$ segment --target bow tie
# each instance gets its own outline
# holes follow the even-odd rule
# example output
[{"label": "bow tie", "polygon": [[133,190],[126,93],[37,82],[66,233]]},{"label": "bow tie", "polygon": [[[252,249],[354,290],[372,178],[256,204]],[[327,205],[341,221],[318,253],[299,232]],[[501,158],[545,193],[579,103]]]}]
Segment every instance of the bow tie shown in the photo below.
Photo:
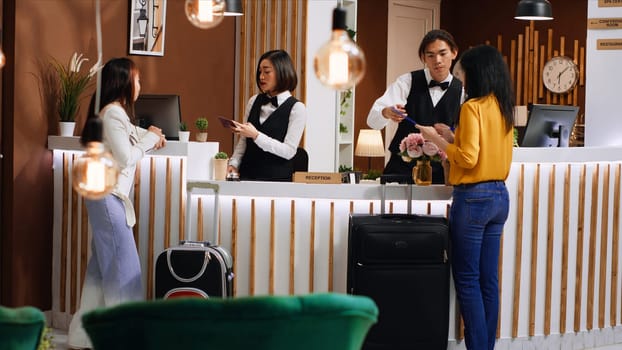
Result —
[{"label": "bow tie", "polygon": [[258,95],[257,99],[259,100],[260,105],[264,105],[270,103],[275,107],[278,107],[278,103],[277,96],[270,97],[266,94],[265,93],[263,94]]},{"label": "bow tie", "polygon": [[446,90],[448,88],[449,84],[450,83],[446,81],[444,82],[440,82],[440,83],[434,80],[431,80],[429,83],[428,87],[431,88],[437,86],[441,88],[442,90]]}]

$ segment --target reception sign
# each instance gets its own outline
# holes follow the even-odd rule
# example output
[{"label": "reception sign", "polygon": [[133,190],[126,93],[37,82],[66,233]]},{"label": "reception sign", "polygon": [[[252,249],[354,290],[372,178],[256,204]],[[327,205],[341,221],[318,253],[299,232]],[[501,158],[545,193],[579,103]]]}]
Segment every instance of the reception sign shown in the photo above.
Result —
[{"label": "reception sign", "polygon": [[601,7],[622,7],[622,0],[599,0],[598,2],[598,6]]}]

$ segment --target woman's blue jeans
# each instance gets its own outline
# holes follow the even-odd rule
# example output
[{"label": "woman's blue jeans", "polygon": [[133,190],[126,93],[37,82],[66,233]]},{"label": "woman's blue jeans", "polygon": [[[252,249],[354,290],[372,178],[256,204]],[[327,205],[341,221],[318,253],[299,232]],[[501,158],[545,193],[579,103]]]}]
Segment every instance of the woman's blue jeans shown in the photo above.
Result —
[{"label": "woman's blue jeans", "polygon": [[452,249],[452,268],[457,297],[464,322],[466,347],[470,350],[493,350],[495,343],[499,306],[498,283],[498,263],[501,235],[509,210],[509,197],[507,189],[503,181],[493,181],[473,184],[454,186],[452,202],[449,219]]}]

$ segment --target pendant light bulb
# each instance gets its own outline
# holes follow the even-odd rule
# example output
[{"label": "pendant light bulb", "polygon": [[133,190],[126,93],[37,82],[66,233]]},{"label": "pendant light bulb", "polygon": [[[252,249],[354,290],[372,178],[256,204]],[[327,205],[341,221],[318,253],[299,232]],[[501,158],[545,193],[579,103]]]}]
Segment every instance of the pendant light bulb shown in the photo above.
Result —
[{"label": "pendant light bulb", "polygon": [[3,68],[6,62],[6,57],[1,48],[0,49],[0,68]]},{"label": "pendant light bulb", "polygon": [[191,24],[201,29],[207,29],[215,27],[221,23],[224,17],[226,6],[225,0],[186,0],[185,7],[185,13]]},{"label": "pendant light bulb", "polygon": [[115,187],[119,172],[117,165],[110,153],[105,152],[104,146],[101,142],[93,141],[87,144],[86,153],[75,161],[73,168],[73,188],[82,196],[89,199],[98,199],[102,198],[111,192]]},{"label": "pendant light bulb", "polygon": [[330,41],[321,46],[314,58],[314,68],[316,75],[322,84],[333,89],[340,90],[346,90],[353,87],[363,78],[365,71],[365,58],[363,52],[349,36],[345,26],[346,12],[340,7],[336,7],[333,13],[333,29]]}]

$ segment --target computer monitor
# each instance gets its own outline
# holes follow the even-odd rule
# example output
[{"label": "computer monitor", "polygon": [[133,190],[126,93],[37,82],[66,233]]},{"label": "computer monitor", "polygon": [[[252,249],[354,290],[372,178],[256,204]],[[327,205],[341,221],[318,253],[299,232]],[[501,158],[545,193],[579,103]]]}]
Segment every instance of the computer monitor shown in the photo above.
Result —
[{"label": "computer monitor", "polygon": [[146,94],[140,95],[135,104],[135,113],[139,126],[146,128],[153,125],[161,129],[167,140],[179,140],[179,125],[181,121],[180,102],[180,98],[178,95],[160,94]]},{"label": "computer monitor", "polygon": [[526,125],[523,139],[521,143],[521,147],[568,147],[570,135],[580,107],[574,106],[534,104],[530,106],[529,118]]}]

